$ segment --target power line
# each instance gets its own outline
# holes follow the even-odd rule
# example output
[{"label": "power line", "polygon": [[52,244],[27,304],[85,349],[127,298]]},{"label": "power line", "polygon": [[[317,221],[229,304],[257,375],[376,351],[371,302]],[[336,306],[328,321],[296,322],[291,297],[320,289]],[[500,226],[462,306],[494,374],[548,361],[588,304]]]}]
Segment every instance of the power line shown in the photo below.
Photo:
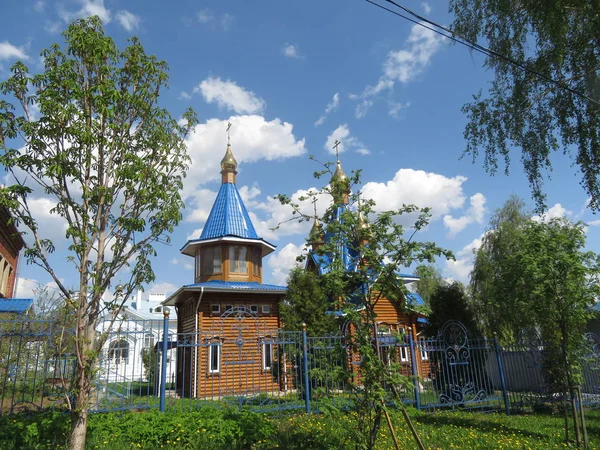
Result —
[{"label": "power line", "polygon": [[366,0],[367,2],[393,14],[438,34],[444,37],[478,52],[490,57],[494,57],[500,59],[513,65],[528,73],[532,74],[547,81],[564,90],[600,106],[600,102],[571,88],[563,83],[532,69],[521,63],[507,56],[490,49],[457,34],[451,30],[418,14],[406,7],[391,0],[382,0],[393,5],[410,15],[416,18],[417,20],[400,13],[377,3],[371,0]]}]

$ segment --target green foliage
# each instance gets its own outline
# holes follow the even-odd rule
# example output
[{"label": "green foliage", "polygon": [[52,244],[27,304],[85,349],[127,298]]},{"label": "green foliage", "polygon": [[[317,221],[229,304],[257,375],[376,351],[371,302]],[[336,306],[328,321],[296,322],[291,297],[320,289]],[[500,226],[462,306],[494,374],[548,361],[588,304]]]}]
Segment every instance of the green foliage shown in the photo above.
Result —
[{"label": "green foliage", "polygon": [[424,301],[426,307],[430,309],[431,307],[431,300],[437,289],[445,284],[440,271],[438,267],[433,265],[418,265],[415,270],[415,274],[420,279],[412,284],[416,293],[418,293]]},{"label": "green foliage", "polygon": [[483,236],[481,245],[475,254],[474,268],[471,274],[471,283],[472,303],[482,331],[484,335],[489,336],[497,335],[501,342],[508,343],[514,340],[522,330],[535,327],[531,314],[531,307],[519,294],[515,281],[523,268],[513,265],[513,257],[519,249],[519,243],[524,228],[531,216],[525,209],[525,203],[519,198],[513,195],[503,206],[492,215],[489,228]]},{"label": "green foliage", "polygon": [[[508,173],[513,147],[521,148],[523,166],[538,206],[542,207],[545,197],[542,190],[544,176],[551,168],[552,153],[558,151],[568,154],[581,173],[581,183],[591,199],[590,208],[600,210],[600,184],[598,174],[598,156],[600,152],[600,57],[598,38],[600,19],[597,2],[586,0],[554,0],[550,2],[499,0],[451,0],[449,8],[454,15],[453,31],[473,41],[482,40],[493,51],[510,58],[530,70],[542,74],[545,78],[525,71],[501,58],[487,57],[486,66],[493,70],[495,76],[487,95],[476,94],[473,102],[462,107],[469,120],[464,133],[467,143],[466,153],[476,158],[480,152],[484,152],[484,167],[492,174],[498,170],[498,159],[503,159]],[[555,80],[572,91],[562,88],[547,79]]]},{"label": "green foliage", "polygon": [[307,326],[307,332],[313,336],[322,336],[338,332],[339,328],[334,318],[326,313],[329,306],[328,299],[320,283],[320,278],[313,272],[298,268],[293,268],[288,278],[288,290],[285,298],[280,306],[280,315],[285,329],[292,331],[301,330],[304,322]]},{"label": "green foliage", "polygon": [[[206,408],[192,413],[159,413],[155,411],[97,414],[90,417],[90,436],[86,449],[129,450],[157,450],[163,448],[225,450],[233,449],[248,450],[272,450],[276,449],[297,450],[355,450],[355,415],[351,413],[283,416],[272,418],[256,414]],[[498,414],[481,414],[459,411],[430,413],[407,409],[427,448],[524,449],[541,450],[566,448],[561,434],[562,416],[544,414],[507,416]],[[56,450],[65,448],[68,437],[68,416],[58,413],[0,416],[0,440],[3,450]],[[415,449],[408,427],[404,426],[399,412],[391,410],[390,414],[403,449]],[[379,450],[394,448],[389,430],[383,428],[375,448]],[[600,429],[590,426],[590,448],[598,448],[600,444]],[[590,424],[600,421],[600,411],[592,410],[587,413]]]},{"label": "green foliage", "polygon": [[152,390],[156,387],[157,377],[157,366],[158,356],[157,352],[152,348],[144,348],[141,353],[141,357],[144,368],[144,375],[148,383]]},{"label": "green foliage", "polygon": [[431,312],[429,316],[429,325],[426,332],[430,336],[436,336],[441,327],[449,320],[458,320],[465,326],[469,333],[469,337],[476,337],[480,335],[474,312],[464,287],[461,282],[454,282],[448,285],[439,285],[430,300]]}]

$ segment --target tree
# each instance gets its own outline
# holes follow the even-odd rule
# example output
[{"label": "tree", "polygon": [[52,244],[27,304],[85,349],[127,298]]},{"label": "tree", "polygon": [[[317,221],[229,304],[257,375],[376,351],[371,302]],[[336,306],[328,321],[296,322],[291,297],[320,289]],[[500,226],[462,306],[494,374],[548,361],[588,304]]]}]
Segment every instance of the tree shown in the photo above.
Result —
[{"label": "tree", "polygon": [[508,173],[511,160],[511,147],[521,147],[521,159],[538,207],[544,204],[543,179],[552,168],[551,159],[552,153],[559,150],[571,156],[581,173],[581,184],[591,198],[590,209],[600,210],[600,181],[599,175],[600,141],[600,20],[597,1],[585,0],[556,0],[552,2],[499,0],[451,0],[449,8],[454,15],[453,31],[471,41],[484,40],[492,51],[514,61],[517,65],[504,58],[489,56],[484,65],[494,71],[494,79],[487,95],[477,94],[472,102],[462,107],[469,119],[464,133],[467,140],[466,153],[475,158],[483,151],[485,169],[492,174],[498,170],[498,159],[503,159]]},{"label": "tree", "polygon": [[[410,204],[398,210],[375,214],[373,210],[374,201],[359,201],[359,193],[351,195],[351,188],[358,190],[361,172],[356,172],[349,178],[342,172],[339,163],[334,173],[330,170],[331,164],[325,164],[325,170],[316,175],[333,174],[329,185],[319,193],[309,193],[303,200],[307,200],[327,192],[335,199],[319,222],[326,224],[325,239],[316,253],[321,256],[326,255],[328,263],[322,271],[321,284],[332,309],[341,310],[350,332],[345,334],[346,347],[351,354],[360,355],[359,379],[350,367],[346,373],[349,385],[353,387],[353,398],[356,414],[357,448],[374,449],[383,416],[387,416],[388,387],[407,387],[411,381],[407,376],[403,376],[398,363],[385,364],[378,355],[376,342],[377,316],[375,310],[377,303],[384,297],[392,301],[401,302],[405,294],[403,285],[397,273],[400,268],[423,262],[432,263],[437,256],[452,257],[451,253],[430,242],[421,242],[414,240],[415,235],[427,225],[430,216],[428,208],[422,209]],[[280,202],[292,206],[296,218],[302,222],[313,219],[303,214],[298,204],[293,204],[287,196],[279,195]],[[406,229],[399,223],[398,216],[411,213],[416,219],[411,228]],[[369,224],[364,217],[374,217]]]},{"label": "tree", "polygon": [[576,404],[577,390],[582,382],[582,364],[585,348],[583,329],[591,317],[591,309],[600,293],[600,257],[593,252],[585,250],[585,227],[583,223],[574,224],[563,218],[542,222],[529,221],[524,228],[519,244],[519,249],[512,259],[515,266],[519,267],[520,273],[514,281],[519,288],[519,294],[522,303],[530,305],[530,314],[538,327],[545,342],[544,360],[549,381],[555,391],[569,393],[577,446],[581,444],[581,438]]},{"label": "tree", "polygon": [[474,268],[471,277],[475,306],[486,334],[497,332],[504,342],[516,340],[522,331],[534,330],[540,333],[544,343],[544,363],[546,370],[546,380],[554,392],[563,393],[564,400],[570,397],[573,422],[578,446],[580,442],[580,429],[575,404],[577,389],[582,380],[581,369],[582,353],[585,347],[582,331],[591,314],[591,308],[600,292],[600,259],[595,253],[585,250],[585,229],[582,223],[574,224],[563,218],[548,220],[544,217],[533,220],[523,212],[523,202],[513,197],[492,218],[492,225],[476,255]]},{"label": "tree", "polygon": [[321,287],[319,277],[313,272],[298,268],[294,268],[290,273],[288,280],[288,290],[285,298],[280,307],[280,315],[285,329],[295,331],[302,329],[302,324],[306,323],[308,333],[314,336],[324,336],[338,331],[338,327],[335,318],[331,315],[327,314],[329,303],[326,295]]},{"label": "tree", "polygon": [[464,286],[459,282],[456,281],[450,284],[440,285],[432,296],[430,305],[431,309],[429,316],[429,325],[427,331],[428,336],[436,336],[438,332],[448,320],[456,320],[461,322],[469,332],[470,336],[474,337],[479,335],[478,327],[474,312]]},{"label": "tree", "polygon": [[522,232],[526,224],[530,220],[530,216],[525,210],[525,203],[519,198],[513,195],[502,207],[493,214],[490,220],[490,226],[483,236],[481,245],[475,254],[474,266],[471,275],[470,284],[472,295],[472,304],[482,332],[489,336],[496,334],[502,342],[512,341],[522,330],[532,326],[529,305],[522,303],[515,280],[521,269],[512,264],[512,257],[518,250]]},{"label": "tree", "polygon": [[[155,280],[150,259],[155,255],[154,244],[170,240],[167,235],[180,220],[183,203],[179,193],[189,160],[183,139],[197,120],[193,111],[189,109],[179,122],[158,104],[161,89],[167,85],[166,63],[146,54],[138,38],[131,38],[127,47],[121,51],[110,37],[105,36],[99,17],[73,22],[64,33],[65,49],[56,43],[42,52],[44,71],[32,76],[24,63],[18,61],[12,68],[12,76],[0,85],[0,91],[20,105],[23,113],[16,113],[13,104],[0,99],[0,161],[13,179],[13,184],[0,190],[0,204],[8,208],[16,221],[30,233],[31,239],[24,252],[27,262],[38,265],[48,272],[64,296],[66,306],[74,318],[76,359],[73,401],[69,401],[72,423],[70,449],[83,449],[85,444],[90,393],[97,368],[96,361],[111,329],[97,334],[96,327],[100,315],[109,313],[114,323],[125,301],[141,285]],[[44,236],[44,224],[37,220],[30,202],[31,197],[44,193],[56,204],[49,212],[65,220],[65,236],[69,242],[67,263],[53,260],[54,243]],[[118,286],[115,300],[106,303],[102,300],[117,274],[128,279]],[[69,267],[76,272],[78,279],[76,295],[64,286],[63,280]],[[40,114],[33,114],[31,105],[37,105]]]},{"label": "tree", "polygon": [[431,299],[439,287],[444,285],[445,283],[438,267],[433,265],[418,265],[415,270],[415,274],[420,279],[413,284],[416,293],[418,293],[423,300],[428,309],[431,307]]}]

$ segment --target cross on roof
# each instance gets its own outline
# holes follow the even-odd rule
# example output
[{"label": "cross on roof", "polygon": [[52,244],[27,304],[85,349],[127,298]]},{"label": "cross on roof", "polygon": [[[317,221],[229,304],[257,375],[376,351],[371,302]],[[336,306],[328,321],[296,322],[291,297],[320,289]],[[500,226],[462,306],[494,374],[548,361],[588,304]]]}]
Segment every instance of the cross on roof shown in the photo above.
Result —
[{"label": "cross on roof", "polygon": [[339,163],[339,150],[338,148],[341,143],[340,141],[336,139],[334,144],[333,148],[336,152],[336,158]]},{"label": "cross on roof", "polygon": [[230,129],[232,125],[232,124],[228,122],[226,130],[228,139],[228,144],[230,140]]},{"label": "cross on roof", "polygon": [[316,196],[314,197],[313,198],[313,202],[312,200],[314,211],[314,217],[317,218],[317,211],[316,204],[317,200]]}]

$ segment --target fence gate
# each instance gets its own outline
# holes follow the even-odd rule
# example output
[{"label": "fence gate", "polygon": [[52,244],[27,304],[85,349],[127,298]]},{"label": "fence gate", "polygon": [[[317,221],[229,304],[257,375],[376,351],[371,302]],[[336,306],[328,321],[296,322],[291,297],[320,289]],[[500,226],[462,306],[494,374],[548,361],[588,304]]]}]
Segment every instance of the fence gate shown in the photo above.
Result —
[{"label": "fence gate", "polygon": [[473,408],[482,407],[494,409],[504,408],[502,379],[497,379],[492,374],[497,373],[501,361],[497,346],[494,340],[470,338],[466,329],[461,322],[452,320],[445,323],[439,332],[436,338],[420,342],[421,351],[426,353],[428,359],[426,364],[421,364],[420,382],[418,385],[417,406],[424,409],[443,407],[456,407]]}]

